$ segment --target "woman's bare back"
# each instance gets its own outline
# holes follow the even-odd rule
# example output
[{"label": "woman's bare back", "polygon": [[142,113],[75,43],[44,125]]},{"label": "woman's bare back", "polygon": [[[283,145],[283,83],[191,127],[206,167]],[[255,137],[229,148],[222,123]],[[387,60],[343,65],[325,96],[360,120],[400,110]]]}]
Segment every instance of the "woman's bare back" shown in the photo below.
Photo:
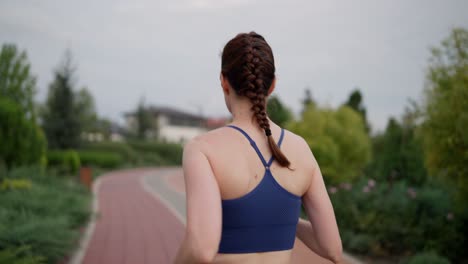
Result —
[{"label": "woman's bare back", "polygon": [[[246,138],[237,131],[226,127],[222,127],[204,134],[199,140],[204,142],[204,151],[209,161],[218,183],[222,199],[232,199],[242,197],[256,188],[264,176],[265,169],[259,157]],[[310,155],[310,151],[302,138],[289,131],[285,130],[281,150],[288,158],[294,171],[280,166],[277,162],[273,162],[269,168],[274,178],[286,191],[301,197],[309,187],[311,180],[311,174],[313,166]],[[215,259],[215,263],[288,263],[291,255],[291,250],[258,253],[238,254],[218,254]],[[246,131],[255,142],[263,156],[268,160],[272,155],[269,150],[268,143],[264,134],[252,125],[237,125]],[[279,139],[281,131],[280,127],[271,122],[270,126],[276,143]]]}]

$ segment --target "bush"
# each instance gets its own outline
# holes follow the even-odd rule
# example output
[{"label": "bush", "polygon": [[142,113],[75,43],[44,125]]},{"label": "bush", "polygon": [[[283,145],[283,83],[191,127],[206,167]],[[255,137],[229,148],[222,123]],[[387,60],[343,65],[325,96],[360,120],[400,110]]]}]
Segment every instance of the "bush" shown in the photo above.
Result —
[{"label": "bush", "polygon": [[81,185],[71,178],[57,177],[53,175],[38,175],[38,168],[33,168],[21,168],[8,172],[7,179],[22,180],[30,180],[32,184],[30,190],[13,190],[0,192],[0,200],[3,204],[0,208],[0,250],[7,255],[12,255],[8,252],[24,245],[29,245],[30,249],[28,251],[31,256],[43,256],[46,263],[56,263],[71,253],[77,244],[80,233],[78,229],[84,225],[90,216],[90,193]]},{"label": "bush", "polygon": [[96,151],[79,151],[78,153],[80,158],[83,165],[88,166],[94,166],[102,168],[115,168],[122,164],[124,162],[123,161],[122,157],[118,154],[110,152]]},{"label": "bush", "polygon": [[144,152],[139,155],[139,158],[138,165],[143,166],[147,165],[148,166],[160,166],[171,165],[171,162],[167,161],[165,158],[161,157],[158,153]]},{"label": "bush", "polygon": [[398,182],[391,185],[385,182],[376,182],[372,180],[364,179],[354,184],[351,188],[329,186],[330,194],[338,224],[343,235],[343,246],[354,253],[367,253],[371,255],[401,255],[410,254],[422,250],[433,250],[446,256],[453,256],[457,254],[454,250],[463,237],[457,230],[457,215],[454,220],[450,194],[440,186],[427,185],[419,188],[409,186],[404,182]]},{"label": "bush", "polygon": [[0,190],[28,190],[31,188],[32,184],[30,180],[26,179],[12,179],[4,178],[0,185]]},{"label": "bush", "polygon": [[349,237],[349,239],[347,242],[348,248],[349,250],[357,253],[361,253],[361,254],[369,252],[373,242],[372,238],[368,235],[364,234],[354,234],[353,236]]},{"label": "bush", "polygon": [[47,152],[48,165],[59,169],[59,173],[64,174],[62,173],[69,174],[76,174],[81,165],[80,157],[75,150],[69,150],[65,151],[59,150],[51,150]]},{"label": "bush", "polygon": [[128,144],[121,142],[99,142],[95,143],[89,143],[82,148],[82,150],[86,151],[114,153],[120,155],[125,163],[129,163],[133,164],[137,163],[138,159],[138,155],[137,154]]},{"label": "bush", "polygon": [[[83,149],[79,151],[82,162],[88,161],[90,165],[107,168],[114,168],[123,165],[146,166],[144,165],[155,166],[182,165],[182,148],[181,144],[156,142],[136,141],[132,141],[128,143],[116,142],[107,142],[89,143],[83,147]],[[90,153],[102,153],[101,157],[98,157]],[[111,159],[110,155],[114,155]]]},{"label": "bush", "polygon": [[337,109],[325,108],[318,107],[314,104],[310,104],[304,109],[300,121],[288,123],[288,129],[304,138],[304,139],[312,150],[320,166],[325,181],[335,184],[347,179],[356,179],[361,176],[362,171],[371,158],[371,144],[364,120],[360,114],[348,106],[342,106]]},{"label": "bush", "polygon": [[157,161],[165,164],[152,164],[155,165],[182,165],[182,159],[183,147],[179,144],[173,143],[151,142],[136,141],[132,141],[128,143],[132,148],[141,153],[154,155],[158,155],[162,159]]},{"label": "bush", "polygon": [[75,174],[77,173],[79,168],[80,168],[80,157],[76,151],[72,150],[69,150],[65,152],[64,159],[64,164],[67,171],[73,174]]},{"label": "bush", "polygon": [[433,252],[425,252],[423,253],[419,253],[409,259],[405,264],[450,264],[449,260],[441,256],[440,256]]},{"label": "bush", "polygon": [[56,150],[48,152],[49,166],[58,168],[60,173],[61,172],[76,174],[81,165],[86,166],[93,166],[101,168],[116,168],[120,166],[123,162],[123,158],[119,154],[110,152],[100,151],[81,151],[69,150],[67,151]]},{"label": "bush", "polygon": [[41,129],[35,124],[34,120],[29,120],[22,111],[19,105],[12,101],[0,95],[0,166],[4,166],[8,168],[24,165],[39,164],[45,153],[47,143]]},{"label": "bush", "polygon": [[0,251],[0,263],[17,264],[40,264],[45,263],[44,261],[44,257],[40,256],[35,256],[30,253],[30,246],[23,245],[23,246],[16,247],[12,248],[8,248],[1,250]]}]

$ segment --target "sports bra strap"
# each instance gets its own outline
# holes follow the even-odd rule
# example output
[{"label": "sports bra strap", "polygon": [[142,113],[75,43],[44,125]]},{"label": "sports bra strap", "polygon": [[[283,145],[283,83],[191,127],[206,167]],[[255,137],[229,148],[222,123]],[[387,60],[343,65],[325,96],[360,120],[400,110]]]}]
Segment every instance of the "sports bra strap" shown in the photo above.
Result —
[{"label": "sports bra strap", "polygon": [[[274,159],[274,157],[273,155],[267,163],[260,151],[254,140],[243,130],[240,128],[234,125],[227,125],[225,126],[230,127],[235,129],[239,131],[247,138],[261,160],[263,165],[268,169],[269,167],[272,163]],[[285,129],[281,128],[281,134],[278,143],[278,147],[280,147],[284,136],[284,130]]]},{"label": "sports bra strap", "polygon": [[[285,129],[281,128],[281,132],[280,137],[277,144],[280,149],[281,145],[284,135],[284,130]],[[267,166],[270,167],[274,159],[274,158],[273,154],[272,156],[269,161],[268,160]]]},{"label": "sports bra strap", "polygon": [[248,139],[250,143],[257,153],[261,160],[264,166],[266,167],[268,166],[267,163],[262,155],[255,142],[245,131],[238,127],[233,125],[228,125],[226,126],[231,127],[238,130],[239,131]]}]

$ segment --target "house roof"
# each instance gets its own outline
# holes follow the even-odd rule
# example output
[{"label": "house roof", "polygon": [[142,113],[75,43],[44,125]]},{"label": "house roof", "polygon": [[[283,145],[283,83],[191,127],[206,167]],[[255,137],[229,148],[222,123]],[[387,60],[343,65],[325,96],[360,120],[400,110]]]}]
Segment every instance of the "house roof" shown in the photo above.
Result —
[{"label": "house roof", "polygon": [[171,117],[180,118],[186,118],[200,120],[206,120],[203,116],[184,111],[176,109],[171,107],[163,106],[151,106],[150,108],[149,106],[149,111],[154,114],[163,114],[167,115]]},{"label": "house roof", "polygon": [[[148,111],[152,114],[155,115],[163,114],[174,118],[183,118],[204,121],[206,118],[200,115],[195,114],[185,111],[176,109],[172,107],[164,106],[151,106],[147,107]],[[133,112],[128,112],[124,113],[124,116],[131,116],[135,115],[135,111],[131,111]]]}]

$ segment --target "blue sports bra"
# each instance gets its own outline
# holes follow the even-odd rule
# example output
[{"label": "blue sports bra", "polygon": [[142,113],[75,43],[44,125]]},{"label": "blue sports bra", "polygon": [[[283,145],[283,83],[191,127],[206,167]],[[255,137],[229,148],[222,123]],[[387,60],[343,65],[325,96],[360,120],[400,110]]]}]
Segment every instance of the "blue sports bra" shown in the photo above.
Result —
[{"label": "blue sports bra", "polygon": [[[274,178],[269,168],[273,161],[273,157],[267,162],[262,155],[256,144],[245,131],[238,127],[233,125],[226,125],[241,132],[249,141],[261,160],[265,168],[265,173],[259,184],[251,191],[242,197],[222,200],[222,232],[218,253],[246,253],[285,250],[291,249],[294,244],[297,224],[300,212],[301,202],[301,197],[294,194],[283,188]],[[284,134],[284,130],[282,127],[280,138],[278,142],[278,147],[280,147]]]}]

